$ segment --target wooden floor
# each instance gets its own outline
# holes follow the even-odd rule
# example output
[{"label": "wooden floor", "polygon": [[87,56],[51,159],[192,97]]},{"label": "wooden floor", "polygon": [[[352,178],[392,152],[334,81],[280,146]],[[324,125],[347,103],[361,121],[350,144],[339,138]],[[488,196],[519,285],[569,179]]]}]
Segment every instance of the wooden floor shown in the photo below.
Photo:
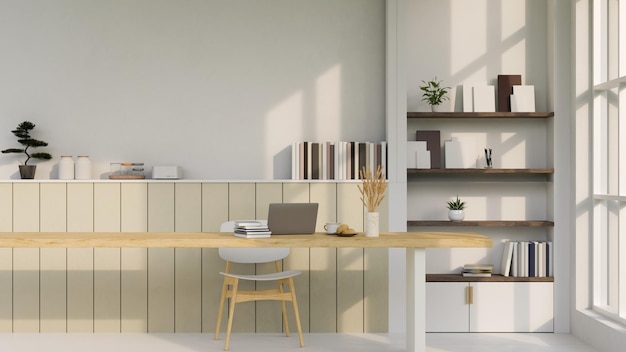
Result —
[{"label": "wooden floor", "polygon": [[[211,334],[27,334],[18,333],[14,334],[0,334],[0,351],[21,352],[43,351],[50,352],[111,352],[134,352],[139,351],[162,352],[195,352],[222,351],[223,340],[214,341]],[[385,334],[305,334],[305,348],[299,349],[297,334],[290,337],[276,334],[233,334],[231,341],[230,352],[279,352],[283,351],[298,352],[356,351],[363,352],[397,352],[404,351],[404,336]],[[427,334],[427,352],[502,352],[537,352],[541,351],[562,352],[597,352],[571,335],[546,333],[542,334],[509,334],[505,333],[489,334]]]}]

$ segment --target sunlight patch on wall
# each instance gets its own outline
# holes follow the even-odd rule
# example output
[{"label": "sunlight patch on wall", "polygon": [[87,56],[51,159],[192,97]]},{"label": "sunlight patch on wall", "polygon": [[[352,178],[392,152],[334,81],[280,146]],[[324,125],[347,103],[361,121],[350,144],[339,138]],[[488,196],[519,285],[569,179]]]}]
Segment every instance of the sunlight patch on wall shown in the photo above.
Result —
[{"label": "sunlight patch on wall", "polygon": [[525,2],[513,1],[504,1],[499,3],[501,7],[500,19],[501,25],[501,38],[503,42],[510,37],[514,36],[518,31],[523,30],[526,24],[526,6]]},{"label": "sunlight patch on wall", "polygon": [[503,168],[522,168],[527,167],[527,147],[525,138],[520,138],[518,134],[514,132],[510,133],[501,133],[501,163]]},{"label": "sunlight patch on wall", "polygon": [[[451,69],[452,75],[467,69],[469,63],[476,62],[486,55],[487,51],[487,35],[488,13],[486,1],[468,1],[466,2],[457,2],[451,9],[451,17],[450,22],[451,26],[450,51]],[[472,73],[478,77],[486,75],[486,67],[473,69]],[[430,27],[429,31],[437,31],[438,29]],[[467,14],[472,13],[471,19]]]}]

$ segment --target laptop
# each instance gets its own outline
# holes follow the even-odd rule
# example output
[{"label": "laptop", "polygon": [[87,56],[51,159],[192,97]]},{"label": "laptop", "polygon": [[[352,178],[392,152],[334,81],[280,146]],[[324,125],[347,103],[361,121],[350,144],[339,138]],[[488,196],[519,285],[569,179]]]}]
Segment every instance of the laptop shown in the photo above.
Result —
[{"label": "laptop", "polygon": [[268,218],[268,227],[272,235],[293,234],[310,234],[315,233],[318,208],[318,203],[272,203],[269,205]]}]

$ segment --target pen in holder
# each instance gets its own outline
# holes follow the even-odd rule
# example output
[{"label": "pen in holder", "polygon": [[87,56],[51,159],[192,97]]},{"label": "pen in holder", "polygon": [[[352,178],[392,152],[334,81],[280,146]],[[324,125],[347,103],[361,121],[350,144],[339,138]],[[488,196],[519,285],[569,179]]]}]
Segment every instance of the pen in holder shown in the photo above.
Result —
[{"label": "pen in holder", "polygon": [[491,168],[493,167],[492,160],[492,149],[490,148],[484,148],[484,149],[486,164],[485,168]]}]

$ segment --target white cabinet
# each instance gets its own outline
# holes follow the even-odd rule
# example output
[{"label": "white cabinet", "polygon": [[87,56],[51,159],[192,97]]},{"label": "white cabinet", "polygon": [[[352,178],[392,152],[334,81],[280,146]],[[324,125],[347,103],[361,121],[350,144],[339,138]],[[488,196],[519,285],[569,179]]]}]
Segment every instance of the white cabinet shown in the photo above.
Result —
[{"label": "white cabinet", "polygon": [[426,332],[553,332],[553,282],[427,282],[426,287]]}]

